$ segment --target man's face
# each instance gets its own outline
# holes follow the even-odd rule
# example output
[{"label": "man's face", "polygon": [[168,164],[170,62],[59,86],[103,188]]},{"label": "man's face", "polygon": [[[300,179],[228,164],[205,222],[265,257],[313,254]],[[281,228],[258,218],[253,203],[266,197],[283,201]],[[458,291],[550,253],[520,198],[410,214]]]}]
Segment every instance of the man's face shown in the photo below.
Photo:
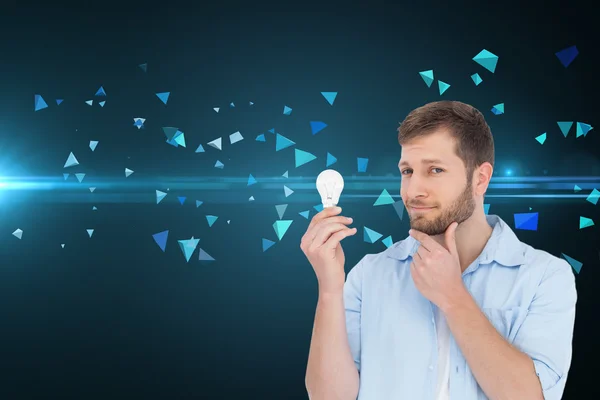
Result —
[{"label": "man's face", "polygon": [[472,176],[467,177],[467,173],[465,165],[455,152],[456,142],[446,130],[440,130],[425,136],[414,139],[402,147],[402,154],[399,165],[401,176],[401,196],[410,218],[411,228],[421,231],[429,235],[442,235],[452,222],[462,223],[472,215],[476,205],[472,185]]}]

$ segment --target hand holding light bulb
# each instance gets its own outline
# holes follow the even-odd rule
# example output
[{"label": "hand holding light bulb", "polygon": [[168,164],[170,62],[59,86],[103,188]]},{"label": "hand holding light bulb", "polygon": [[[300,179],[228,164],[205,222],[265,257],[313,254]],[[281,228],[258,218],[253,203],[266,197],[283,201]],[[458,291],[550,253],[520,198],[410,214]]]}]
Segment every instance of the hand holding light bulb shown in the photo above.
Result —
[{"label": "hand holding light bulb", "polygon": [[345,237],[353,235],[357,232],[356,228],[350,228],[346,225],[352,224],[352,219],[339,215],[342,209],[337,206],[344,184],[342,176],[336,171],[329,169],[320,173],[317,179],[317,188],[321,197],[324,209],[313,217],[305,234],[302,238],[300,247],[313,267],[319,283],[319,293],[341,295],[345,281],[345,257],[340,243]]}]

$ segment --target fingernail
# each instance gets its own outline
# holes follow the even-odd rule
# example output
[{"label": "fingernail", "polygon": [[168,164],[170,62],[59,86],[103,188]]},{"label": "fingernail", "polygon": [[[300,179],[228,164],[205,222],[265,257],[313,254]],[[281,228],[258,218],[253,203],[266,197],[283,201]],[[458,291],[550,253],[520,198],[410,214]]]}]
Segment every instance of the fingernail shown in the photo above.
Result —
[{"label": "fingernail", "polygon": [[354,221],[353,220],[353,218],[349,217],[346,219],[350,222]]},{"label": "fingernail", "polygon": [[336,212],[340,212],[341,211],[341,207],[337,206],[336,206],[335,210]]}]

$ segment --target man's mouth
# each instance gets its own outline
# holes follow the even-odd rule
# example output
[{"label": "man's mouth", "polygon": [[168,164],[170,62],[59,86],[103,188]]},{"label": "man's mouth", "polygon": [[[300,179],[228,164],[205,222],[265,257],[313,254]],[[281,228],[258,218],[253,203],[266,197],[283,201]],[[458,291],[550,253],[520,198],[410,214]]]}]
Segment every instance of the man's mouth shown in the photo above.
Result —
[{"label": "man's mouth", "polygon": [[425,211],[430,210],[436,207],[430,207],[414,206],[410,206],[411,209],[415,211]]}]

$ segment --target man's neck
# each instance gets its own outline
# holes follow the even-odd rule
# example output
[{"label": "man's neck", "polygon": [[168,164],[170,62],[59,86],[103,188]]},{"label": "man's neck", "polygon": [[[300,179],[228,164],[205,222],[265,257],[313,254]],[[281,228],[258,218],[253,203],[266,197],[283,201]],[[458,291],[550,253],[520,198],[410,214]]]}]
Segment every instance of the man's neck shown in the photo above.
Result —
[{"label": "man's neck", "polygon": [[[469,266],[482,252],[492,234],[493,229],[488,223],[485,215],[482,210],[480,214],[476,212],[468,219],[459,225],[456,230],[456,244],[459,256],[461,267],[461,272],[464,272]],[[432,237],[439,243],[444,245],[444,234]]]}]

